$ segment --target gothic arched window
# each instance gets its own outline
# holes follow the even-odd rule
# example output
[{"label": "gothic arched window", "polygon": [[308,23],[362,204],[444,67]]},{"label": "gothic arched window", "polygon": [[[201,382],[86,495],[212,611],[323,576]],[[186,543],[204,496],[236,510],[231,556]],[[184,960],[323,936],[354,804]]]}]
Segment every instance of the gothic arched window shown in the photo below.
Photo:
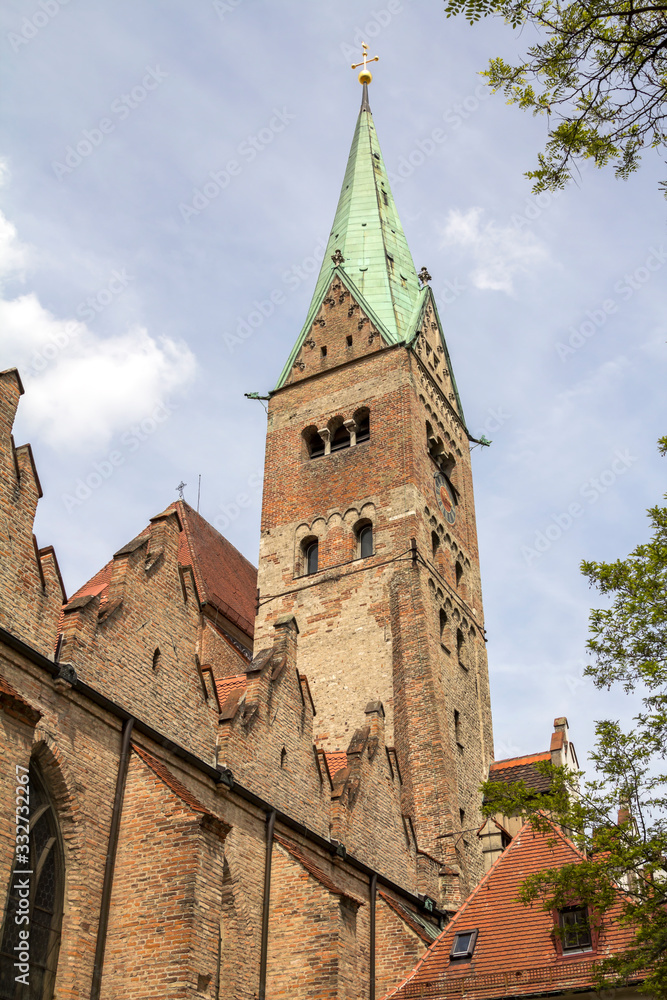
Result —
[{"label": "gothic arched window", "polygon": [[[64,889],[64,860],[58,820],[37,767],[32,763],[29,772],[29,839],[28,866],[15,862],[10,883],[0,950],[0,1000],[52,1000],[60,944]],[[28,973],[22,976],[21,947],[26,941],[20,931],[29,932]],[[29,921],[17,922],[25,912]],[[19,957],[19,967],[14,966]]]}]

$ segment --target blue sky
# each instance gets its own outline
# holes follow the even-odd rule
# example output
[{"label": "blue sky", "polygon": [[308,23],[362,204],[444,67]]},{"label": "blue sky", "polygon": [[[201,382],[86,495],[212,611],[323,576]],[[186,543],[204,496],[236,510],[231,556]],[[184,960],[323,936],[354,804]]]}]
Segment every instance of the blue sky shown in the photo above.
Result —
[{"label": "blue sky", "polygon": [[265,410],[242,393],[271,389],[303,322],[338,196],[361,95],[351,68],[364,39],[378,56],[370,102],[398,208],[415,261],[431,272],[469,428],[494,442],[473,454],[497,757],[545,749],[554,715],[566,714],[580,754],[592,745],[594,718],[630,716],[636,706],[622,695],[597,693],[581,675],[592,595],[578,569],[581,558],[614,560],[648,537],[645,510],[665,493],[665,463],[657,455],[656,438],[664,433],[666,208],[657,186],[665,166],[653,153],[628,183],[589,168],[559,196],[534,197],[525,176],[546,136],[546,125],[489,93],[478,74],[492,55],[515,57],[531,39],[495,21],[471,27],[445,17],[436,0],[340,0],[313,4],[256,0],[166,0],[159,4],[5,1],[0,30],[3,73],[0,363],[20,367],[26,387],[14,436],[33,445],[44,492],[35,526],[40,545],[54,544],[70,594],[174,498],[180,481],[194,506],[202,474],[201,512],[253,561],[257,560]]}]

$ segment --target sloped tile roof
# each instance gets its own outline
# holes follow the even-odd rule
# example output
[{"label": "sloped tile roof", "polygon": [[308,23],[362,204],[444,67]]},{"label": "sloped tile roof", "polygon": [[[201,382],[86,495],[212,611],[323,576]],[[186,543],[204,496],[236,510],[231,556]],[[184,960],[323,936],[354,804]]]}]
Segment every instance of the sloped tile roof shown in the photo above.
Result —
[{"label": "sloped tile roof", "polygon": [[211,525],[184,501],[177,501],[170,507],[179,511],[184,529],[179,548],[179,562],[192,565],[201,601],[215,606],[231,621],[252,638],[254,630],[255,608],[257,581],[257,569],[226,539]]},{"label": "sloped tile roof", "polygon": [[302,865],[305,870],[333,894],[349,899],[358,905],[363,905],[363,900],[349,893],[337,884],[321,869],[295,844],[287,840],[278,834],[274,834],[274,840]]},{"label": "sloped tile roof", "polygon": [[[583,856],[555,826],[549,834],[537,831],[527,822],[407,978],[386,996],[402,1000],[419,997],[435,1000],[463,997],[475,1000],[589,989],[594,985],[593,970],[594,962],[627,946],[633,936],[632,928],[620,927],[617,919],[621,908],[620,889],[618,906],[606,914],[596,951],[563,956],[556,951],[552,914],[541,909],[540,903],[525,908],[517,899],[519,886],[529,874],[583,860]],[[479,932],[472,958],[464,963],[449,960],[455,934],[474,929]]]},{"label": "sloped tile roof", "polygon": [[550,786],[550,778],[542,774],[534,767],[535,763],[542,761],[551,761],[551,752],[543,752],[494,762],[489,767],[489,780],[511,783],[523,780],[529,789],[536,791],[548,791]]},{"label": "sloped tile roof", "polygon": [[235,715],[237,707],[242,697],[245,693],[247,684],[247,678],[246,674],[238,674],[230,677],[215,679],[216,689],[220,706],[220,711],[221,719],[230,719]]},{"label": "sloped tile roof", "polygon": [[325,751],[325,755],[330,776],[333,779],[336,772],[347,767],[348,765],[347,753],[344,751]]},{"label": "sloped tile roof", "polygon": [[430,944],[438,936],[439,932],[438,928],[422,918],[420,915],[413,912],[383,891],[378,890],[378,896],[382,898],[397,914],[425,943]]},{"label": "sloped tile roof", "polygon": [[[180,566],[192,566],[200,601],[211,605],[252,639],[254,628],[257,570],[240,552],[187,503],[179,500],[171,504],[165,513],[176,511],[184,528],[180,535],[178,555]],[[100,596],[101,604],[105,603],[112,574],[113,561],[110,561],[72,596],[69,605],[73,607],[78,599],[86,595]],[[150,529],[146,528],[118,552],[132,550],[147,535]]]}]

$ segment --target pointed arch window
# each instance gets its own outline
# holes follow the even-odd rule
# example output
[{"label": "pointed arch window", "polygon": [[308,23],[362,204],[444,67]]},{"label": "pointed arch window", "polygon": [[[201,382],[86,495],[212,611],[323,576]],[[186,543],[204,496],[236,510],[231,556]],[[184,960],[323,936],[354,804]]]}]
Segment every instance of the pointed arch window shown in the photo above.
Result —
[{"label": "pointed arch window", "polygon": [[[21,874],[27,867],[17,862],[12,870],[0,949],[0,1000],[50,1000],[53,994],[60,944],[64,891],[64,859],[59,826],[56,813],[37,767],[33,762],[29,771],[29,867],[30,875]],[[19,931],[29,929],[29,952],[27,984],[16,981],[17,971],[14,965],[24,940]],[[30,921],[17,924],[16,917],[26,912]]]}]

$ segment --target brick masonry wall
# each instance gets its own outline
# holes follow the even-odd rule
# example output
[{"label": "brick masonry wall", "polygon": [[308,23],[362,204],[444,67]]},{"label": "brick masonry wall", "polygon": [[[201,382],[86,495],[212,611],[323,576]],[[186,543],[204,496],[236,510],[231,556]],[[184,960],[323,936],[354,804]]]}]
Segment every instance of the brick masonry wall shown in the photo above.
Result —
[{"label": "brick masonry wall", "polygon": [[61,659],[73,665],[81,679],[104,690],[107,695],[124,705],[131,705],[134,713],[151,721],[153,725],[176,741],[190,745],[209,762],[214,760],[217,725],[217,704],[206,698],[196,660],[199,651],[200,617],[197,597],[189,574],[180,575],[178,562],[179,520],[175,512],[152,520],[150,532],[132,552],[126,546],[114,558],[108,601],[93,596],[84,606],[65,611]]},{"label": "brick masonry wall", "polygon": [[[114,557],[108,595],[74,601],[63,622],[62,660],[72,662],[80,678],[162,733],[161,743],[146,747],[206,810],[193,809],[133,753],[126,791],[112,901],[103,988],[104,1000],[129,997],[213,997],[219,975],[221,996],[251,997],[257,992],[266,815],[171,753],[169,739],[186,747],[206,764],[229,763],[244,784],[327,840],[334,823],[353,850],[409,889],[417,886],[414,844],[406,837],[401,816],[404,792],[389,766],[379,712],[367,716],[364,690],[354,730],[368,727],[368,741],[351,749],[349,774],[333,806],[328,776],[314,750],[313,715],[299,637],[291,622],[272,620],[263,637],[272,654],[263,668],[248,670],[246,694],[239,716],[219,725],[216,698],[205,694],[196,658],[204,665],[201,613],[190,575],[178,571],[178,517],[172,514],[154,518],[148,532]],[[0,673],[40,715],[34,726],[12,714],[10,702],[0,701],[0,903],[5,900],[13,853],[14,765],[37,759],[59,819],[65,862],[64,915],[55,995],[61,1000],[89,996],[121,739],[121,721],[11,648],[0,644]],[[303,973],[335,997],[368,997],[368,882],[341,859],[334,859],[303,834],[300,848],[362,906],[330,892],[306,872],[308,919],[296,929],[271,916],[269,976],[283,976],[285,959],[297,939],[309,957]],[[35,575],[34,550],[24,543],[12,552],[11,580],[27,581],[20,635],[47,654],[52,650],[57,609],[54,592],[45,587],[53,607],[30,597]],[[294,908],[292,878],[306,870],[276,848],[272,907]],[[243,659],[209,637],[206,654],[219,678],[244,667]],[[372,611],[387,670],[392,670],[391,608]],[[5,525],[15,519],[16,498],[0,490],[0,509]],[[11,407],[0,408],[9,429],[19,388],[12,375],[1,384],[10,389]],[[342,519],[336,539],[337,558],[353,554]],[[30,536],[38,489],[25,509],[21,538]],[[383,568],[377,569],[374,600],[383,599]],[[321,947],[325,949],[327,970],[320,966]]]},{"label": "brick masonry wall", "polygon": [[382,997],[400,981],[400,970],[407,969],[406,975],[412,970],[425,951],[426,944],[389,905],[379,897],[376,906],[376,933],[377,937],[376,954],[376,997]]},{"label": "brick masonry wall", "polygon": [[64,595],[54,552],[50,549],[40,550],[33,536],[33,525],[38,499],[42,495],[29,444],[14,448],[11,431],[22,388],[17,369],[0,372],[0,625],[48,656],[55,648],[58,618]]},{"label": "brick masonry wall", "polygon": [[356,950],[356,906],[335,895],[319,883],[280,846],[275,845],[272,872],[272,899],[268,958],[267,995],[276,999],[298,997],[304,1000],[352,1000],[358,996],[356,970],[353,958]]},{"label": "brick masonry wall", "polygon": [[[435,311],[427,306],[414,350],[383,346],[368,322],[358,329],[363,312],[334,282],[286,385],[270,400],[259,573],[260,608],[255,631],[261,643],[277,616],[293,613],[300,626],[299,669],[308,674],[318,711],[314,730],[319,745],[342,750],[362,723],[365,704],[377,700],[384,704],[388,742],[395,742],[403,774],[403,809],[413,816],[420,848],[465,869],[462,887],[473,886],[483,873],[477,837],[464,832],[481,823],[479,787],[492,757],[491,720],[469,442],[460,418]],[[341,423],[355,418],[364,407],[370,411],[370,440],[311,460],[306,439],[315,430],[332,435]],[[454,523],[449,523],[438,505],[435,478],[440,471],[430,454],[433,445],[451,458],[450,478],[457,492]],[[374,523],[374,555],[364,560],[356,558],[354,525],[366,516]],[[318,538],[319,572],[307,577],[300,550],[303,539]],[[416,539],[419,557],[413,566],[408,553],[411,537]]]},{"label": "brick masonry wall", "polygon": [[167,992],[172,1000],[199,995],[216,982],[223,860],[223,851],[215,831],[207,828],[201,816],[176,796],[134,753],[129,766],[113,887],[102,993],[105,1000],[162,1000]]}]

